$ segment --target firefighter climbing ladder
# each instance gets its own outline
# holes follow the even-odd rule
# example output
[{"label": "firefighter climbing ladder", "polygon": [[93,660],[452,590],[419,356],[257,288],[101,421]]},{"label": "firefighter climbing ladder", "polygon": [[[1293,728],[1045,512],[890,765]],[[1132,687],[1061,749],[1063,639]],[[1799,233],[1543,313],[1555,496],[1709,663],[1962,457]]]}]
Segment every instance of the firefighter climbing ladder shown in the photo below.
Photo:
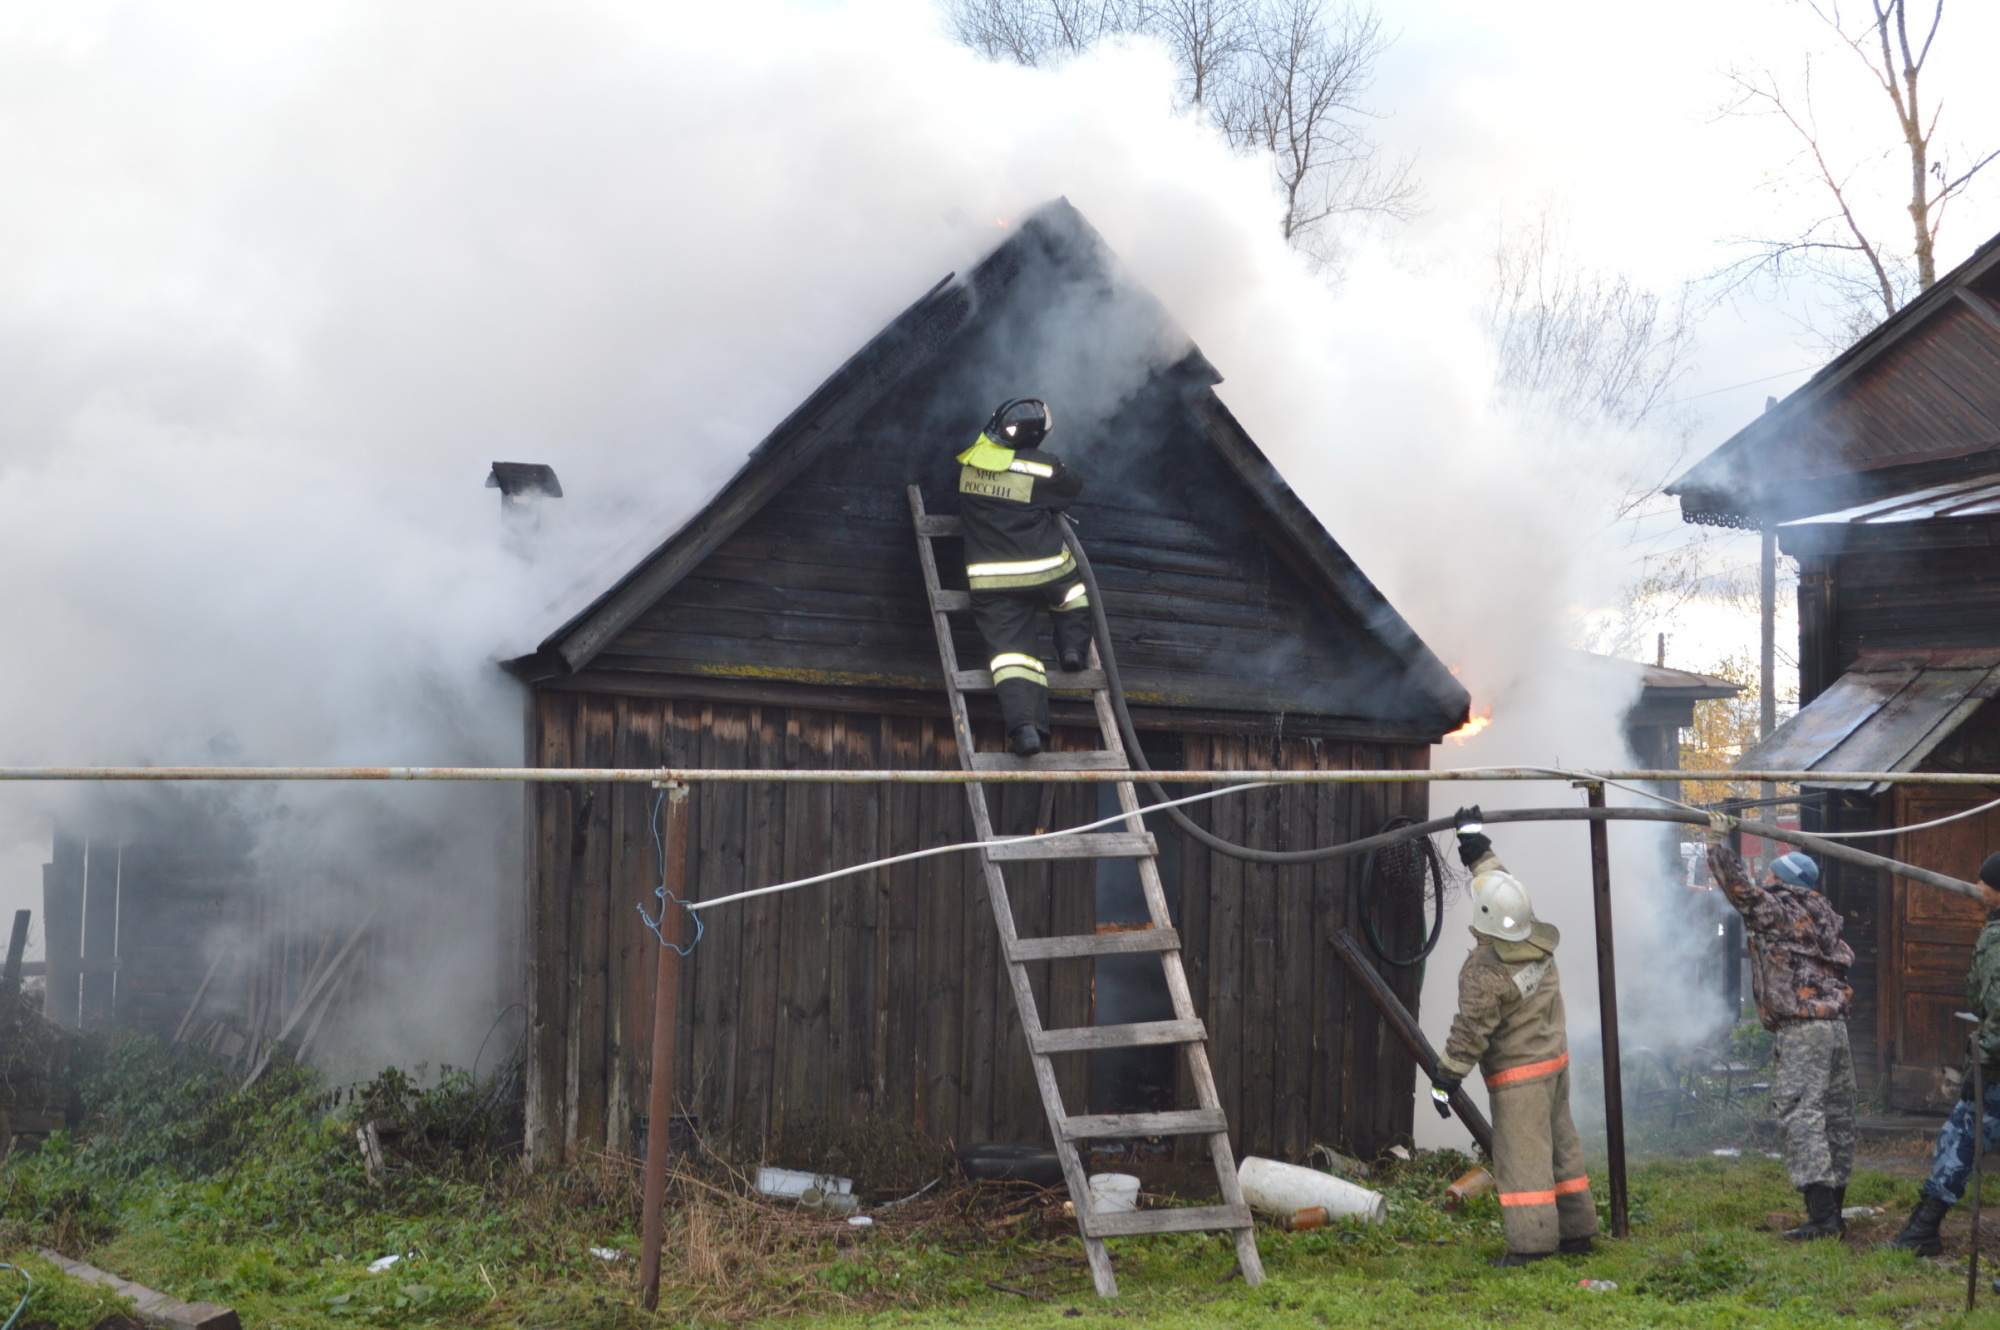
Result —
[{"label": "firefighter climbing ladder", "polygon": [[[1157,866],[1155,838],[1145,830],[1134,785],[1130,781],[1115,784],[1127,830],[993,846],[981,852],[988,898],[1000,936],[1013,996],[1097,1291],[1112,1298],[1119,1292],[1104,1240],[1113,1236],[1206,1230],[1233,1230],[1240,1271],[1251,1286],[1263,1281],[1251,1214],[1238,1181],[1227,1124],[1206,1053],[1206,1028],[1197,1017]],[[1030,759],[976,750],[964,694],[993,688],[988,670],[960,670],[948,614],[970,610],[970,593],[942,588],[932,539],[960,536],[959,517],[927,515],[919,488],[912,485],[908,497],[961,760],[965,770],[1130,770],[1094,643],[1087,671],[1051,676],[1054,689],[1090,690],[1106,747],[1101,751],[1045,753]],[[1136,862],[1150,918],[1150,928],[1065,937],[1019,938],[1002,865],[1008,862],[1078,858],[1128,858]],[[1097,1139],[1187,1135],[1206,1137],[1223,1205],[1104,1213],[1094,1211],[1077,1143]],[[1025,965],[1031,962],[1136,953],[1159,954],[1176,1018],[1166,1021],[1052,1030],[1043,1028]],[[1062,1101],[1050,1056],[1121,1048],[1179,1045],[1199,1107],[1165,1112],[1071,1115]],[[996,839],[982,785],[966,784],[977,839]]]}]

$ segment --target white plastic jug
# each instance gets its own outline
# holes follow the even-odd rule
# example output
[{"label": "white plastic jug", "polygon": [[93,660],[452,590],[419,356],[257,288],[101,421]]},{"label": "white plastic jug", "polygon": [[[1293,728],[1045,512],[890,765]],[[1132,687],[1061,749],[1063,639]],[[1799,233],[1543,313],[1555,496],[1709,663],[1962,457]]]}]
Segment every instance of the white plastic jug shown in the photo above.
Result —
[{"label": "white plastic jug", "polygon": [[1114,1173],[1089,1175],[1089,1183],[1092,1211],[1100,1214],[1132,1212],[1136,1210],[1141,1179],[1134,1175]]},{"label": "white plastic jug", "polygon": [[1330,1220],[1355,1216],[1371,1223],[1382,1223],[1386,1216],[1386,1199],[1378,1192],[1316,1170],[1253,1156],[1244,1158],[1239,1168],[1239,1181],[1249,1206],[1269,1214],[1289,1216],[1307,1208],[1324,1207]]}]

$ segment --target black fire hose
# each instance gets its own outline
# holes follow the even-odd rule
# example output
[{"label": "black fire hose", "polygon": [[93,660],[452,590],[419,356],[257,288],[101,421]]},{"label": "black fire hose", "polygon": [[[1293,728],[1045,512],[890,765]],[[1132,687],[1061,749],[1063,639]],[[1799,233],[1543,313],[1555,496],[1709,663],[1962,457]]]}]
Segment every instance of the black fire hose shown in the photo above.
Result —
[{"label": "black fire hose", "polygon": [[[1421,965],[1434,951],[1441,938],[1445,912],[1443,871],[1433,842],[1426,838],[1418,842],[1419,918],[1421,923],[1421,903],[1426,879],[1433,906],[1433,919],[1426,941],[1412,954],[1402,958],[1391,953],[1377,925],[1374,908],[1378,891],[1378,871],[1382,866],[1383,850],[1370,850],[1364,859],[1361,875],[1361,913],[1371,950],[1385,963],[1403,968]],[[1398,815],[1389,819],[1381,829],[1385,834],[1415,821],[1405,815]]]},{"label": "black fire hose", "polygon": [[[1793,845],[1866,868],[1881,870],[1983,902],[1982,890],[1971,883],[1794,830],[1732,817],[1720,819],[1684,808],[1567,807],[1484,811],[1483,822],[1488,825],[1514,822],[1631,820],[1738,828],[1753,835]],[[1252,862],[1281,865],[1320,862],[1367,852],[1456,827],[1451,817],[1422,822],[1342,844],[1298,851],[1265,851],[1239,845],[1209,833],[1176,807],[1162,809],[1183,833],[1220,854]],[[1076,559],[1089,597],[1100,658],[1131,770],[1149,771],[1126,703],[1099,585],[1081,543],[1064,519],[1064,539]],[[1162,804],[1171,798],[1157,781],[1147,781],[1146,787]]]}]

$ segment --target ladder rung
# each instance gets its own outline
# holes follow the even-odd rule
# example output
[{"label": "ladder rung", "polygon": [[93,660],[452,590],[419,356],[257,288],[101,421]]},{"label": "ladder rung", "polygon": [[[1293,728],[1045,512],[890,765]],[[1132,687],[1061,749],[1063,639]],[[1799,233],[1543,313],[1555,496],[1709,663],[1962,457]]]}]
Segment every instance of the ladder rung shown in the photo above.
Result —
[{"label": "ladder rung", "polygon": [[1228,1130],[1226,1116],[1221,1108],[1142,1113],[1075,1116],[1063,1119],[1062,1130],[1065,1139],[1075,1141],[1088,1139],[1150,1137],[1177,1135],[1211,1134]]},{"label": "ladder rung", "polygon": [[1157,843],[1151,833],[1117,832],[1113,833],[1089,833],[1022,842],[989,844],[984,851],[991,862],[1006,862],[1093,858],[1132,858],[1149,857],[1157,854]]},{"label": "ladder rung", "polygon": [[966,591],[939,589],[932,593],[935,608],[946,612],[969,611],[971,607],[970,593]]},{"label": "ladder rung", "polygon": [[980,752],[973,755],[973,771],[1051,770],[1056,771],[1097,770],[1122,771],[1127,769],[1127,763],[1121,755],[1099,750],[1064,752],[1044,752],[1030,758],[1022,758],[1006,752]]},{"label": "ladder rung", "polygon": [[[1074,672],[1050,671],[1047,676],[1049,689],[1056,692],[1088,692],[1105,688],[1107,684],[1103,670],[1086,670]],[[954,683],[960,692],[990,691],[994,688],[989,670],[958,670],[954,677]]]},{"label": "ladder rung", "polygon": [[1202,1020],[1194,1019],[1047,1030],[1043,1030],[1032,1038],[1031,1043],[1034,1052],[1041,1054],[1094,1051],[1115,1048],[1149,1046],[1201,1042],[1207,1038]]},{"label": "ladder rung", "polygon": [[1080,1227],[1086,1236],[1107,1237],[1195,1231],[1244,1229],[1252,1227],[1254,1222],[1247,1206],[1216,1205],[1212,1206],[1130,1211],[1106,1214],[1088,1214],[1080,1216]]},{"label": "ladder rung", "polygon": [[922,535],[939,537],[952,536],[959,536],[961,532],[960,518],[955,515],[926,515],[916,518],[918,532]]},{"label": "ladder rung", "polygon": [[1156,953],[1177,950],[1180,944],[1177,930],[1172,928],[1140,928],[1102,933],[1013,940],[1008,949],[1009,959],[1017,963],[1118,954]]}]

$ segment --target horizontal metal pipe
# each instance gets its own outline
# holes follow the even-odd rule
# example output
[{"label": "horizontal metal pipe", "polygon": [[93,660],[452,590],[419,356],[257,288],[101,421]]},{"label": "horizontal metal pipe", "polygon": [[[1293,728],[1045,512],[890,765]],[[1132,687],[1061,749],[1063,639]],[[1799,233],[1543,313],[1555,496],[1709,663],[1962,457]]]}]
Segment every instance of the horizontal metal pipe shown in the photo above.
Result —
[{"label": "horizontal metal pipe", "polygon": [[[1984,894],[1972,883],[1805,833],[1752,820],[1731,818],[1733,825],[1750,834],[1811,850],[1822,855],[1872,869],[1884,869],[1903,877],[1984,902]],[[1676,808],[1566,807],[1535,809],[1487,810],[1481,815],[1485,824],[1555,821],[1646,821],[1701,826],[1712,825],[1706,815]],[[1399,841],[1453,829],[1455,820],[1449,817],[1414,824],[1342,846],[1347,853],[1361,853]]]},{"label": "horizontal metal pipe", "polygon": [[[1796,783],[1831,779],[1826,773],[1792,771],[1694,772],[1669,770],[1562,770],[1516,767],[1414,770],[1266,770],[1078,771],[1029,769],[1008,771],[724,768],[361,767],[22,766],[0,768],[0,781],[400,781],[569,783],[866,783],[1003,784],[1116,783],[1139,780],[1181,784],[1236,783],[1315,784],[1480,781],[1592,781],[1666,782],[1707,781]],[[1873,784],[2000,786],[2000,774],[1940,772],[1838,772],[1840,783],[1857,786]]]}]

